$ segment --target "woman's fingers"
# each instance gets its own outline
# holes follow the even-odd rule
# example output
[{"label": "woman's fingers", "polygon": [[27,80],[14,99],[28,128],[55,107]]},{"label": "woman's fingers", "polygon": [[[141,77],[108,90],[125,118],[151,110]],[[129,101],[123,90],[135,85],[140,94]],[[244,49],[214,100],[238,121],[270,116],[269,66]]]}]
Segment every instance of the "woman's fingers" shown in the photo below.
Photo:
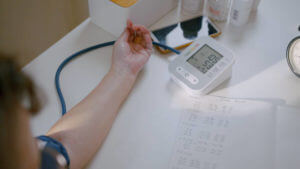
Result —
[{"label": "woman's fingers", "polygon": [[127,29],[129,33],[129,37],[128,41],[129,43],[134,41],[134,35],[135,33],[134,26],[131,20],[128,19],[127,22],[127,28],[125,29]]},{"label": "woman's fingers", "polygon": [[133,28],[133,23],[129,18],[127,21],[127,28]]},{"label": "woman's fingers", "polygon": [[143,37],[145,41],[145,46],[147,49],[152,51],[153,46],[152,43],[151,35],[149,30],[143,26],[141,26],[140,29],[143,34]]},{"label": "woman's fingers", "polygon": [[146,47],[148,50],[152,50],[153,46],[151,37],[150,33],[145,33],[144,36],[145,41],[146,45]]},{"label": "woman's fingers", "polygon": [[147,53],[151,54],[153,46],[152,43],[152,41],[150,33],[148,29],[141,25],[134,25],[131,20],[127,20],[127,27],[129,34],[128,42],[131,44],[132,48],[137,52],[141,50],[146,50],[147,52]]},{"label": "woman's fingers", "polygon": [[116,42],[116,44],[124,43],[128,44],[129,39],[130,35],[129,30],[126,28],[120,36]]}]

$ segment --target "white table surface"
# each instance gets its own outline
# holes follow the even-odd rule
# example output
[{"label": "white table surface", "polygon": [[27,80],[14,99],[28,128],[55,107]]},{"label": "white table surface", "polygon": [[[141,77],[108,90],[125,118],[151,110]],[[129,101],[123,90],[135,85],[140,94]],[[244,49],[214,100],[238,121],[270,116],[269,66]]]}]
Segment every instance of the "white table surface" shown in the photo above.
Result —
[{"label": "white table surface", "polygon": [[[242,33],[236,33],[225,27],[223,33],[217,40],[224,45],[233,50],[236,56],[236,62],[233,68],[232,78],[213,91],[211,95],[235,98],[265,99],[300,107],[300,80],[290,71],[285,59],[287,46],[290,40],[300,34],[297,29],[300,23],[299,0],[262,0],[256,15],[252,15],[249,23]],[[174,90],[182,90],[176,87],[170,79],[167,68],[169,61],[167,57],[155,52],[152,56],[136,84],[133,91],[123,106],[105,143],[88,168],[122,169],[163,169],[167,168],[168,162],[172,148],[172,140],[175,134],[180,112],[172,106],[174,95]],[[88,19],[26,66],[23,70],[31,75],[40,89],[44,99],[44,107],[41,113],[32,120],[32,127],[34,135],[44,134],[61,116],[59,103],[54,84],[54,78],[57,67],[66,57],[79,50],[96,44],[117,39],[92,23]],[[99,83],[110,67],[112,48],[106,47],[89,53],[75,60],[64,69],[61,79],[61,87],[67,103],[67,109],[69,109],[80,101]],[[172,23],[176,20],[176,9],[153,25],[152,29]]]}]

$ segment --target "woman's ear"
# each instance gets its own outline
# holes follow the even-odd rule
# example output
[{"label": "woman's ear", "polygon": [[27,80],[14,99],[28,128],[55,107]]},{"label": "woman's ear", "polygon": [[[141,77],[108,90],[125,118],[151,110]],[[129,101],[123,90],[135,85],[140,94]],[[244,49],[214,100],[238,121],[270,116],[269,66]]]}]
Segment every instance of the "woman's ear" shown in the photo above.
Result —
[{"label": "woman's ear", "polygon": [[0,101],[1,99],[0,106],[0,110],[10,113],[16,112],[16,110],[21,106],[25,108],[30,112],[34,114],[40,110],[40,104],[36,94],[34,85],[30,78],[22,72],[21,68],[15,61],[12,57],[5,56],[0,54]]}]

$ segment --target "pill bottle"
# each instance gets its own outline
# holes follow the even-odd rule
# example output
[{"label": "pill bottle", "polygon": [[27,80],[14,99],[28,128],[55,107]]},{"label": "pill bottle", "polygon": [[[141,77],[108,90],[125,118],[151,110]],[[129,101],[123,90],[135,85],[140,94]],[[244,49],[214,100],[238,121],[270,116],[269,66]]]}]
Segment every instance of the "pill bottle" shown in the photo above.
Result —
[{"label": "pill bottle", "polygon": [[194,14],[202,12],[204,3],[204,0],[182,0],[182,11],[185,13]]},{"label": "pill bottle", "polygon": [[226,21],[228,16],[228,13],[230,5],[230,0],[207,0],[206,6],[206,10],[208,17],[212,19],[212,20],[221,21]]},{"label": "pill bottle", "polygon": [[253,3],[252,7],[252,11],[256,11],[261,0],[254,0]]},{"label": "pill bottle", "polygon": [[230,16],[230,24],[231,24],[235,26],[241,26],[245,25],[248,21],[250,14],[250,13],[252,9],[253,0],[233,0]]}]

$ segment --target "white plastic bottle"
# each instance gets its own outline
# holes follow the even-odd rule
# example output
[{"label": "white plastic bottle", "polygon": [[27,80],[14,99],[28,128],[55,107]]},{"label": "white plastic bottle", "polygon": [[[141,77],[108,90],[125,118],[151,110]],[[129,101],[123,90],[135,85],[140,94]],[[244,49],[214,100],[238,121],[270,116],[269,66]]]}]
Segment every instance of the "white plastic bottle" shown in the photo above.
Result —
[{"label": "white plastic bottle", "polygon": [[230,0],[207,0],[206,8],[207,14],[208,12],[208,17],[214,20],[219,21],[226,21],[228,16],[229,6],[229,4]]},{"label": "white plastic bottle", "polygon": [[248,21],[250,14],[250,13],[252,9],[253,0],[233,0],[230,17],[230,23],[235,26],[241,26],[245,25]]},{"label": "white plastic bottle", "polygon": [[204,3],[204,0],[182,0],[182,6],[183,12],[193,14],[197,13],[202,12]]},{"label": "white plastic bottle", "polygon": [[254,0],[253,3],[252,7],[252,11],[256,11],[261,0]]}]

